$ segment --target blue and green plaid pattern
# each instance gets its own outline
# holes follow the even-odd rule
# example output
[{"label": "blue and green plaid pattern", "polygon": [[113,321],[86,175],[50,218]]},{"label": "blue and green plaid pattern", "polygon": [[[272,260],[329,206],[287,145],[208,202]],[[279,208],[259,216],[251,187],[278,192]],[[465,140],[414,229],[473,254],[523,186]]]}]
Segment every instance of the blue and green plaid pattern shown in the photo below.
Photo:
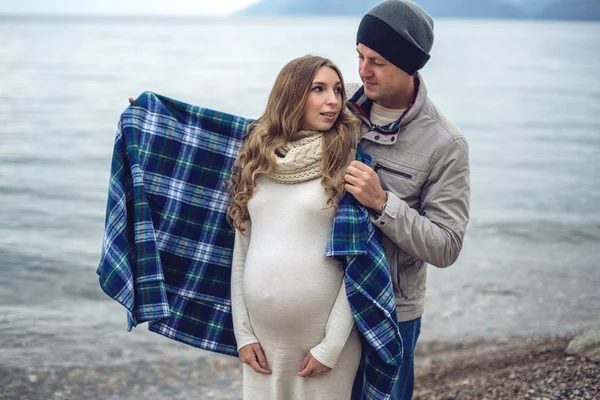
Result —
[{"label": "blue and green plaid pattern", "polygon": [[[346,266],[345,273],[346,290],[357,328],[361,335],[363,352],[359,369],[354,382],[352,399],[390,399],[390,393],[398,375],[403,351],[395,309],[395,302],[387,260],[379,237],[380,233],[371,223],[368,211],[350,194],[346,193],[341,202],[337,211],[325,256],[335,258]],[[361,152],[359,147],[356,159],[368,165],[372,162],[369,156]]]},{"label": "blue and green plaid pattern", "polygon": [[[230,197],[226,182],[251,120],[183,103],[146,91],[121,116],[115,142],[111,168],[105,229],[100,264],[97,271],[102,290],[128,310],[128,330],[141,323],[149,322],[149,330],[201,349],[237,356],[231,313],[230,282],[234,232],[226,220],[226,210]],[[363,344],[363,356],[353,391],[353,399],[389,399],[401,358],[402,347],[397,328],[391,281],[384,253],[365,209],[347,193],[337,212],[327,255],[341,260],[345,265],[348,297]]]}]

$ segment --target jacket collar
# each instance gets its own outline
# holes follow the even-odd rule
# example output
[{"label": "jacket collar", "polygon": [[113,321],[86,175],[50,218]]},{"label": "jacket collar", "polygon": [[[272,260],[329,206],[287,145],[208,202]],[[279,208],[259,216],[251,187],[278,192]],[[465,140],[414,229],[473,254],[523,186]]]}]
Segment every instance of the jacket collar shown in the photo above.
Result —
[{"label": "jacket collar", "polygon": [[371,123],[370,116],[373,101],[367,97],[364,91],[364,86],[360,87],[348,101],[347,105],[351,112],[361,119],[362,123],[370,130],[361,138],[385,145],[390,145],[395,143],[400,128],[408,124],[420,113],[427,99],[427,90],[420,73],[415,74],[415,97],[410,107],[406,109],[397,121],[384,126],[376,126]]}]

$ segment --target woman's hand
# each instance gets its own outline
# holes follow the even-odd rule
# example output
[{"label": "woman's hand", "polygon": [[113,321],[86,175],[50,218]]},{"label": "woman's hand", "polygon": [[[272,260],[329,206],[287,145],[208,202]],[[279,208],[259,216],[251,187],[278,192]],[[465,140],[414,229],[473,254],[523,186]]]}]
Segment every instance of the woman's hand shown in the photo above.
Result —
[{"label": "woman's hand", "polygon": [[322,373],[326,373],[332,370],[332,369],[322,364],[314,358],[312,354],[309,352],[301,364],[300,369],[297,375],[301,377],[314,377]]},{"label": "woman's hand", "polygon": [[239,351],[239,358],[241,362],[250,365],[256,372],[267,375],[273,373],[268,368],[267,362],[262,349],[259,343],[254,343],[242,347]]}]

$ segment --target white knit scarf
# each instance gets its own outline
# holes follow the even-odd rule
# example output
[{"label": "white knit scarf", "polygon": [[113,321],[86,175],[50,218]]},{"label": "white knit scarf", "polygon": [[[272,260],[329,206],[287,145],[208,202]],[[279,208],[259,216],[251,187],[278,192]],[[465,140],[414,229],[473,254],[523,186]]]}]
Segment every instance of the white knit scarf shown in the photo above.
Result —
[{"label": "white knit scarf", "polygon": [[276,165],[274,173],[268,176],[270,179],[278,183],[291,184],[299,183],[323,176],[323,148],[322,143],[323,133],[312,131],[302,131],[297,134],[300,139],[290,142],[276,150]]}]

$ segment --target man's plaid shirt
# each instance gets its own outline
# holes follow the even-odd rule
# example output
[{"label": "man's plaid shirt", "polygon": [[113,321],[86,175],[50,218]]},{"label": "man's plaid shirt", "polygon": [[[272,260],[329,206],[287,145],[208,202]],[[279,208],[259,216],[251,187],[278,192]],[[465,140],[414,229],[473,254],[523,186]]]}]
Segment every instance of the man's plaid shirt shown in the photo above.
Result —
[{"label": "man's plaid shirt", "polygon": [[[248,127],[252,120],[182,103],[146,91],[121,115],[113,152],[105,228],[100,265],[97,271],[103,292],[128,309],[128,329],[147,321],[152,331],[201,349],[237,356],[231,313],[230,283],[234,233],[225,216],[230,196],[226,183]],[[338,207],[326,255],[340,261],[344,267],[347,295],[362,342],[362,358],[353,389],[353,399],[389,399],[402,360],[402,342],[398,331],[394,299],[387,261],[377,232],[369,219],[368,211],[347,193]]]}]

